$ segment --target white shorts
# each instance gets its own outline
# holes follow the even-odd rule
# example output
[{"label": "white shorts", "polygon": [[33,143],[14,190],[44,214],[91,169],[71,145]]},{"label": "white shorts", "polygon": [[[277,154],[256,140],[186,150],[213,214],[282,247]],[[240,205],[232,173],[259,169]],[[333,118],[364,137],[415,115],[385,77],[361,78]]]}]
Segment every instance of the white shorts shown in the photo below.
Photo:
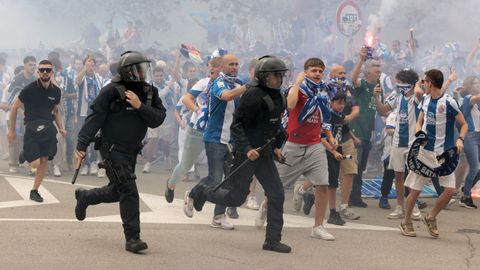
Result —
[{"label": "white shorts", "polygon": [[[405,186],[406,186],[414,190],[418,190],[418,191],[422,190],[424,185],[428,183],[431,179],[420,175],[410,171],[405,181]],[[439,179],[439,184],[445,188],[455,188],[455,176],[452,172],[452,174],[445,176],[440,176]]]},{"label": "white shorts", "polygon": [[409,152],[409,148],[404,147],[400,147],[394,146],[392,144],[391,150],[389,164],[388,169],[390,169],[396,172],[405,172],[405,169],[407,157]]},{"label": "white shorts", "polygon": [[[407,177],[405,181],[405,186],[409,187],[415,190],[422,190],[424,185],[430,181],[431,179],[427,177],[422,176],[413,172],[410,172]],[[437,156],[435,152],[424,149],[422,146],[418,154],[418,159],[424,163],[427,166],[431,168],[435,168],[439,166],[438,161],[436,157]],[[446,188],[455,188],[456,184],[455,177],[454,173],[446,176],[439,176],[439,184]]]}]

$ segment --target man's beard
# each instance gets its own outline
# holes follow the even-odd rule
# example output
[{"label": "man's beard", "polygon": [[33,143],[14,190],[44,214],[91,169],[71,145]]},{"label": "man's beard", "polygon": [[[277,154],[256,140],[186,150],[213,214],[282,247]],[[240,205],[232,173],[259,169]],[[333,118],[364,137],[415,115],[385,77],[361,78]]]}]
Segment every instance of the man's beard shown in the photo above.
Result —
[{"label": "man's beard", "polygon": [[39,78],[41,79],[41,81],[46,83],[50,81],[50,77],[45,78],[43,77]]}]

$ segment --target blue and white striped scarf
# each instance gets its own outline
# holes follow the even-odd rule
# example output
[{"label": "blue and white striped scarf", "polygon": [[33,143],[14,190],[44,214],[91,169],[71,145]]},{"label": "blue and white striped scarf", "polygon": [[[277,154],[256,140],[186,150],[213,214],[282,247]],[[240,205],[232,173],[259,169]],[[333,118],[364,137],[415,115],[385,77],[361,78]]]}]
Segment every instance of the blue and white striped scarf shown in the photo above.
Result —
[{"label": "blue and white striped scarf", "polygon": [[205,131],[208,122],[209,114],[209,103],[211,87],[213,84],[214,80],[210,80],[207,87],[206,91],[200,94],[197,98],[198,99],[202,100],[204,104],[202,106],[199,113],[198,114],[197,119],[195,125],[195,129],[202,132]]},{"label": "blue and white striped scarf", "polygon": [[346,93],[347,89],[347,88],[349,85],[348,80],[344,77],[340,77],[342,78],[335,78],[331,79],[328,85],[330,91],[329,94],[330,98],[331,98],[339,91]]},{"label": "blue and white striped scarf", "polygon": [[201,95],[205,95],[205,105],[203,106],[198,114],[198,117],[195,125],[195,129],[199,131],[205,131],[208,123],[208,119],[210,114],[209,108],[211,95],[211,88],[214,82],[222,78],[228,85],[230,89],[234,89],[239,86],[243,85],[243,82],[237,77],[229,76],[220,71],[219,77],[215,80],[210,80],[208,84],[206,93],[202,93]]},{"label": "blue and white striped scarf", "polygon": [[300,114],[298,119],[300,124],[302,124],[318,110],[320,110],[322,117],[322,124],[330,124],[331,114],[330,103],[328,95],[323,95],[326,91],[328,94],[328,89],[324,82],[317,84],[311,80],[306,77],[300,86],[300,92],[304,94],[308,98]]},{"label": "blue and white striped scarf", "polygon": [[237,77],[230,76],[222,72],[220,72],[219,77],[223,78],[227,83],[230,89],[233,89],[244,84],[241,79],[240,79]]}]

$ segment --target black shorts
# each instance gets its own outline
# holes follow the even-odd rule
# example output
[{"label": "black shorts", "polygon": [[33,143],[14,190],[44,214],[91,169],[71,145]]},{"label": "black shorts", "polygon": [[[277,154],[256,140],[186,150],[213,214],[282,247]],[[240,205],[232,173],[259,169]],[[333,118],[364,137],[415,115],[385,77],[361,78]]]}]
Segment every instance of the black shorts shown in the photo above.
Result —
[{"label": "black shorts", "polygon": [[23,154],[27,162],[31,162],[41,157],[48,157],[48,160],[52,160],[57,152],[57,141],[56,137],[57,131],[55,127],[52,122],[38,122],[37,121],[26,123],[25,135],[24,136]]},{"label": "black shorts", "polygon": [[335,158],[333,154],[328,151],[326,152],[327,156],[328,164],[329,184],[329,188],[338,188],[339,184],[339,183],[340,161],[336,159]]}]

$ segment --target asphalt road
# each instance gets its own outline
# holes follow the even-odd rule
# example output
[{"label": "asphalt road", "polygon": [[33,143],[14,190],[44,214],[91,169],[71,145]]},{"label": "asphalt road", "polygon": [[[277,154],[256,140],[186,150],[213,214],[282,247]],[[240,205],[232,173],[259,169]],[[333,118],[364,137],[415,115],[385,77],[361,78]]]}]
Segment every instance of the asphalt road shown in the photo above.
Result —
[{"label": "asphalt road", "polygon": [[[236,226],[234,231],[209,228],[213,206],[208,203],[201,213],[195,213],[193,218],[186,218],[182,210],[183,193],[195,183],[183,182],[178,184],[174,204],[167,204],[163,197],[166,180],[171,172],[167,167],[155,166],[151,174],[138,174],[137,182],[141,196],[142,239],[148,242],[149,250],[143,255],[132,254],[124,250],[124,240],[118,210],[118,204],[106,204],[89,207],[86,220],[82,222],[76,221],[74,215],[74,189],[80,186],[90,187],[104,185],[108,180],[94,177],[80,176],[75,187],[70,184],[72,173],[68,172],[61,177],[47,176],[40,192],[46,200],[40,204],[28,201],[28,192],[31,187],[33,177],[27,175],[25,169],[16,174],[9,174],[7,165],[3,160],[0,164],[0,229],[3,233],[0,243],[0,269],[210,269],[415,269],[480,269],[479,247],[480,243],[480,219],[477,210],[469,210],[456,205],[440,214],[438,221],[440,239],[432,239],[421,222],[414,222],[417,233],[416,239],[402,236],[398,230],[399,220],[389,220],[385,217],[390,211],[377,208],[377,200],[367,199],[370,207],[363,209],[353,208],[362,217],[357,221],[348,222],[345,226],[326,226],[337,239],[331,242],[309,238],[313,220],[313,210],[309,217],[294,211],[291,203],[292,191],[286,190],[284,242],[292,246],[292,254],[279,254],[261,250],[265,231],[253,227],[255,212],[244,208],[239,209],[240,219],[230,221]],[[263,198],[260,186],[256,189],[258,202]],[[431,205],[434,199],[425,199]],[[205,175],[205,167],[200,171]]]}]

